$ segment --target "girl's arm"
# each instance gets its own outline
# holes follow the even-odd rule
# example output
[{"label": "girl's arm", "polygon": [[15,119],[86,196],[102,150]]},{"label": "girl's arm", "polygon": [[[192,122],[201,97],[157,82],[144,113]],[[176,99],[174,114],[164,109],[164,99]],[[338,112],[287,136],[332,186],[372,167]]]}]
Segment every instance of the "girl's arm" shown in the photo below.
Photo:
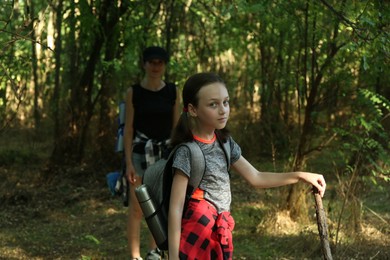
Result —
[{"label": "girl's arm", "polygon": [[133,137],[134,131],[133,127],[134,113],[134,109],[132,100],[133,94],[132,88],[129,88],[127,92],[125,106],[126,110],[125,115],[124,140],[124,149],[126,168],[126,175],[129,181],[129,182],[133,183],[136,181],[135,178],[136,174],[132,163],[132,153]]},{"label": "girl's arm", "polygon": [[176,169],[174,174],[172,186],[170,199],[170,203],[168,217],[168,239],[169,259],[174,260],[179,259],[179,250],[181,230],[181,224],[183,213],[183,209],[185,200],[186,188],[188,184],[188,177],[181,171]]},{"label": "girl's arm", "polygon": [[325,194],[326,184],[324,177],[322,175],[313,173],[305,172],[288,172],[284,173],[264,172],[260,172],[256,169],[242,156],[231,166],[235,171],[241,175],[252,185],[256,187],[265,188],[277,187],[296,183],[301,180],[315,186],[318,190],[321,196]]}]

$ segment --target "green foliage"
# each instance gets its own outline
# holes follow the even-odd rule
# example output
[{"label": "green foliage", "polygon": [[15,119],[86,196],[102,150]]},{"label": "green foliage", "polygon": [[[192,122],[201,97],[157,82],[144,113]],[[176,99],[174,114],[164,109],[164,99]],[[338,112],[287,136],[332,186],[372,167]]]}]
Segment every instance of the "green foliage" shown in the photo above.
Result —
[{"label": "green foliage", "polygon": [[[380,2],[326,1],[330,6],[325,6],[323,1],[228,1],[199,2],[167,1],[158,2],[144,1],[124,1],[107,1],[107,11],[102,1],[64,1],[62,29],[56,32],[56,14],[58,1],[48,6],[45,1],[35,0],[30,2],[20,2],[8,1],[0,7],[0,42],[4,47],[0,52],[0,117],[2,122],[16,118],[27,125],[31,125],[30,118],[33,111],[38,111],[45,117],[51,117],[53,113],[52,99],[56,77],[60,78],[60,111],[64,113],[57,121],[63,122],[63,118],[80,118],[80,122],[88,124],[85,106],[91,104],[92,118],[98,120],[100,106],[105,107],[102,100],[109,100],[110,117],[114,117],[117,105],[130,85],[141,79],[143,73],[140,58],[141,50],[148,45],[161,45],[170,50],[171,58],[167,73],[168,79],[177,83],[180,88],[189,75],[199,71],[216,71],[226,79],[231,97],[232,113],[238,125],[244,125],[251,137],[245,149],[249,150],[253,142],[261,144],[261,150],[253,153],[290,155],[300,141],[300,135],[306,106],[313,82],[321,74],[319,87],[313,102],[314,106],[311,116],[312,132],[309,137],[311,144],[321,143],[316,137],[326,138],[334,127],[347,132],[351,128],[335,115],[342,114],[345,118],[354,117],[353,110],[344,109],[353,101],[357,89],[368,89],[383,96],[387,96],[385,85],[390,81],[386,59],[389,52],[388,26],[385,22],[389,18],[388,6]],[[361,119],[353,118],[355,124],[362,123],[368,131],[380,130],[366,114],[371,112],[372,106],[360,107]],[[60,34],[62,46],[59,75],[55,75],[54,42]],[[38,86],[34,88],[31,66],[33,45],[38,50],[37,57],[38,69],[37,78]],[[103,44],[94,65],[89,67],[95,71],[85,71],[96,49],[96,44]],[[83,75],[94,76],[88,87],[79,84]],[[114,27],[106,31],[107,25],[115,15],[121,16]],[[95,129],[81,124],[71,129],[63,129],[66,134],[76,129]],[[116,48],[110,58],[106,58],[113,41]],[[113,80],[108,83],[101,81],[107,72]],[[30,4],[34,4],[34,23],[30,17]],[[329,55],[336,46],[341,48],[335,57]],[[71,98],[78,100],[80,109],[76,110]],[[83,134],[94,140],[95,131]],[[320,69],[329,59],[330,64],[325,70]],[[76,124],[64,122],[61,128]],[[75,14],[70,13],[74,6]],[[31,38],[34,29],[35,39]]]},{"label": "green foliage", "polygon": [[343,145],[339,152],[342,156],[351,172],[357,167],[361,168],[359,171],[363,176],[369,174],[371,180],[376,181],[375,178],[382,178],[386,181],[390,181],[390,171],[389,167],[390,159],[389,152],[390,136],[385,130],[382,123],[384,118],[389,116],[390,110],[390,102],[384,97],[378,94],[365,89],[360,89],[357,94],[356,102],[351,106],[355,116],[350,117],[345,128],[341,129],[334,129],[341,137]]},{"label": "green foliage", "polygon": [[389,111],[390,113],[390,101],[388,100],[384,97],[379,94],[373,92],[366,89],[360,89],[358,94],[361,96],[362,102],[362,103],[366,103],[367,106],[372,117],[379,120],[386,116],[387,118]]}]

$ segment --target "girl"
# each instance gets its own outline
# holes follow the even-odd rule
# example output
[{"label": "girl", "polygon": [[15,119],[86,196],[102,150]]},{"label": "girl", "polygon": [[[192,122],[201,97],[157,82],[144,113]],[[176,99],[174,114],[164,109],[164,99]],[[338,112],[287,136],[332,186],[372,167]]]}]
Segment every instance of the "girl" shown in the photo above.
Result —
[{"label": "girl", "polygon": [[229,117],[229,95],[224,82],[218,75],[211,73],[200,73],[194,75],[187,80],[182,93],[184,109],[172,137],[172,146],[193,140],[201,147],[206,159],[206,171],[201,183],[190,199],[186,202],[185,193],[189,178],[191,174],[190,155],[189,150],[185,147],[179,148],[175,155],[173,164],[174,172],[170,201],[170,206],[168,220],[169,260],[182,259],[232,259],[233,250],[232,233],[234,226],[234,221],[230,213],[231,195],[227,161],[224,153],[216,138],[223,142],[230,142],[231,152],[231,167],[233,171],[239,174],[253,186],[263,188],[276,187],[296,183],[301,180],[315,186],[319,191],[321,196],[324,195],[326,184],[323,175],[305,172],[290,172],[282,174],[278,173],[260,172],[253,167],[241,154],[241,150],[237,143],[230,137],[225,127]]},{"label": "girl", "polygon": [[[145,71],[145,76],[141,82],[132,86],[128,90],[126,98],[126,114],[124,136],[124,140],[126,171],[127,178],[130,183],[129,188],[129,213],[127,229],[128,243],[131,259],[136,260],[142,260],[140,253],[140,225],[142,218],[142,211],[136,198],[134,190],[141,184],[142,177],[146,167],[154,162],[162,155],[170,137],[171,131],[176,124],[179,117],[179,107],[180,101],[175,84],[166,82],[162,80],[169,57],[167,52],[161,47],[153,46],[145,49],[143,53],[143,67]],[[152,237],[150,236],[149,252],[146,258],[148,260],[159,259],[161,258]]]}]

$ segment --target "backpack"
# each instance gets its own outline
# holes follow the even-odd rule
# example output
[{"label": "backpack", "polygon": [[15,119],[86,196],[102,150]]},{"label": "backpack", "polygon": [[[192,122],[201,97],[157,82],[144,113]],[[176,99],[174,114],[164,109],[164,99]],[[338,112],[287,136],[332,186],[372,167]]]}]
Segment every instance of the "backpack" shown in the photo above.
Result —
[{"label": "backpack", "polygon": [[[175,153],[179,147],[186,146],[190,150],[191,158],[191,176],[189,180],[186,192],[186,203],[188,202],[194,192],[198,187],[202,179],[205,172],[206,162],[202,151],[196,142],[188,142],[176,146],[170,153],[167,159],[161,159],[147,168],[144,174],[142,182],[143,184],[136,188],[135,192],[139,203],[143,212],[144,217],[157,245],[160,250],[168,250],[168,218],[169,206],[173,176],[173,171],[172,166]],[[229,171],[231,149],[229,140],[224,143],[217,138],[225,154],[227,161],[228,169]]]},{"label": "backpack", "polygon": [[120,170],[108,173],[106,176],[106,180],[108,185],[109,190],[112,196],[117,196],[121,197],[124,206],[127,207],[128,205],[128,185],[129,185],[127,180],[126,173],[124,154],[123,138],[125,119],[125,103],[123,100],[119,105],[118,123],[116,143],[115,146],[115,152],[122,154],[122,161]]}]

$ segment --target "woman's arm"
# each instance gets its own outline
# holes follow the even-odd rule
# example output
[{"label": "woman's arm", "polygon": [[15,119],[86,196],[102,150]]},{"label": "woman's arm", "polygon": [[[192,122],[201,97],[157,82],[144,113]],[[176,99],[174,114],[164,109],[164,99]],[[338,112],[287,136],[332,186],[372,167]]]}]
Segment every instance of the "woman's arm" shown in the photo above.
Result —
[{"label": "woman's arm", "polygon": [[179,252],[181,229],[181,224],[183,213],[184,201],[185,203],[186,188],[188,184],[188,177],[181,171],[176,169],[174,174],[172,186],[170,199],[170,203],[168,217],[168,234],[169,242],[168,240],[169,250],[169,259],[174,260],[179,259]]},{"label": "woman's arm", "polygon": [[172,129],[174,129],[175,128],[180,116],[180,110],[179,112],[180,104],[180,92],[178,88],[176,86],[176,99],[173,111],[173,125]]},{"label": "woman's arm", "polygon": [[260,172],[256,169],[242,156],[233,164],[232,163],[232,168],[241,175],[252,185],[256,187],[265,188],[277,187],[296,183],[301,180],[313,185],[318,189],[321,196],[325,194],[326,184],[324,177],[320,174],[305,172],[288,172],[284,173],[264,172]]},{"label": "woman's arm", "polygon": [[133,91],[130,87],[127,92],[125,106],[126,110],[125,115],[124,140],[124,148],[126,168],[126,175],[129,181],[129,182],[133,183],[136,181],[135,178],[136,174],[132,163],[132,153],[133,137],[134,131],[133,127],[134,113],[134,109],[132,99],[133,95]]}]

